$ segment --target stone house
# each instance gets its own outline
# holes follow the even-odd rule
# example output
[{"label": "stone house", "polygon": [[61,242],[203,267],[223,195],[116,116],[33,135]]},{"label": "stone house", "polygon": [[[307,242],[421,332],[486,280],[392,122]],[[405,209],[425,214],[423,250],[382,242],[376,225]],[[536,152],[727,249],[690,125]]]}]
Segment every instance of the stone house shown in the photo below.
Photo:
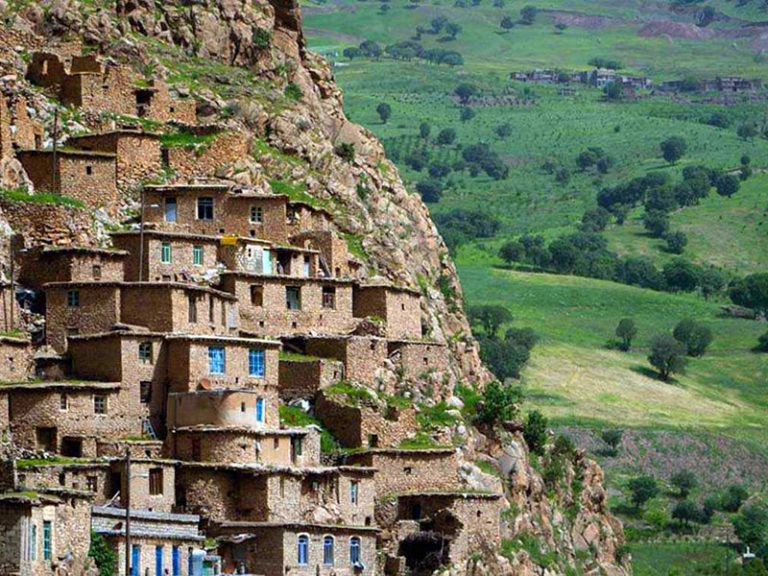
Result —
[{"label": "stone house", "polygon": [[352,283],[344,280],[260,275],[227,271],[221,274],[220,288],[238,298],[240,305],[240,323],[244,331],[255,334],[273,336],[289,335],[314,331],[333,334],[346,333],[352,330],[356,323],[352,313]]},{"label": "stone house", "polygon": [[[26,492],[6,492],[0,495],[0,573],[30,576],[43,576],[51,574],[53,567],[61,565],[68,573],[75,574],[83,572],[87,558],[90,540],[90,503],[87,494],[70,491],[60,491],[56,493]],[[69,556],[72,560],[60,560]]]},{"label": "stone house", "polygon": [[39,51],[33,53],[27,68],[26,77],[32,84],[45,88],[50,87],[60,87],[68,75],[68,71],[65,63],[59,55],[52,52],[45,52]]},{"label": "stone house", "polygon": [[[29,340],[21,338],[4,336],[0,336],[0,383],[5,382],[19,382],[24,381],[32,377],[35,371],[34,351]],[[3,420],[0,416],[0,429]]]},{"label": "stone house", "polygon": [[159,134],[137,130],[113,130],[113,131],[69,137],[65,145],[84,151],[114,154],[116,159],[116,176],[118,188],[124,190],[138,186],[143,180],[156,176],[162,172],[162,166],[161,147]]},{"label": "stone house", "polygon": [[281,358],[279,364],[279,396],[281,401],[286,402],[299,398],[313,398],[317,392],[343,379],[344,371],[344,365],[339,361],[310,357],[303,358],[297,354],[288,359]]},{"label": "stone house", "polygon": [[413,492],[438,491],[453,491],[459,489],[457,452],[452,448],[406,449],[394,448],[379,448],[360,451],[346,456],[344,462],[349,464],[376,468],[375,482],[377,498],[381,499],[388,496]]},{"label": "stone house", "polygon": [[358,318],[374,318],[383,320],[387,337],[393,339],[419,339],[422,335],[420,299],[420,292],[414,289],[386,284],[361,284],[355,285],[354,296],[354,315]]},{"label": "stone house", "polygon": [[[99,333],[109,331],[118,323],[144,327],[153,332],[170,332],[226,335],[237,332],[238,319],[237,302],[232,295],[205,287],[188,284],[141,282],[53,282],[45,285],[46,301],[46,338],[48,343],[61,353],[66,347],[66,337],[70,335]],[[146,310],[153,310],[153,314],[147,314]]]},{"label": "stone house", "polygon": [[407,568],[426,567],[424,563],[435,562],[434,568],[444,565],[456,564],[469,557],[473,551],[497,548],[501,540],[500,514],[502,509],[501,495],[492,493],[460,492],[425,492],[398,496],[397,501],[397,556],[404,558]]},{"label": "stone house", "polygon": [[13,157],[15,151],[21,149],[38,149],[42,147],[42,140],[44,131],[42,123],[33,121],[30,117],[27,108],[27,102],[23,95],[17,94],[7,101],[5,96],[0,95],[0,157],[5,158]]},{"label": "stone house", "polygon": [[153,79],[145,86],[134,88],[136,108],[135,114],[140,117],[158,121],[163,123],[172,121],[182,124],[193,125],[197,123],[196,110],[196,101],[190,97],[173,96],[166,83],[158,79]]},{"label": "stone house", "polygon": [[303,201],[292,201],[288,203],[287,210],[288,234],[291,237],[313,231],[323,231],[332,229],[333,217],[328,211]]},{"label": "stone house", "polygon": [[413,408],[402,408],[377,401],[352,403],[342,394],[332,394],[327,391],[321,391],[316,398],[315,407],[315,414],[342,445],[348,448],[362,448],[396,447],[405,440],[413,437],[419,428]]},{"label": "stone house", "polygon": [[271,242],[286,243],[288,238],[286,209],[288,201],[285,195],[264,194],[236,189],[232,184],[186,184],[151,186],[145,186],[145,223],[162,230],[209,235],[230,235],[263,239]]},{"label": "stone house", "polygon": [[118,382],[73,381],[41,382],[34,381],[27,383],[0,385],[0,395],[6,395],[11,433],[16,445],[31,450],[41,450],[58,453],[68,457],[94,457],[98,456],[97,439],[118,439],[142,434],[140,404]]},{"label": "stone house", "polygon": [[337,524],[373,526],[375,494],[373,482],[374,469],[358,467],[311,467],[241,466],[237,465],[183,462],[179,464],[177,490],[185,511],[201,515],[208,522],[218,523],[229,520],[255,522],[291,522],[322,521]]},{"label": "stone house", "polygon": [[[159,574],[165,574],[165,569],[170,574],[189,574],[190,558],[195,550],[200,550],[205,540],[199,529],[199,517],[194,515],[132,509],[130,513],[131,525],[131,563],[134,574],[154,573],[159,567]],[[118,576],[125,576],[125,509],[107,506],[93,506],[91,516],[91,529],[105,538],[118,555],[117,570]]]},{"label": "stone house", "polygon": [[169,429],[201,426],[234,427],[278,428],[279,424],[277,390],[264,387],[264,389],[240,390],[202,390],[194,392],[168,394],[168,407],[167,425]]},{"label": "stone house", "polygon": [[226,464],[263,464],[292,467],[315,466],[319,464],[320,456],[320,436],[316,429],[311,427],[287,429],[263,429],[252,425],[245,427],[227,427],[202,425],[169,430],[169,435],[166,441],[168,452],[176,459],[194,462],[204,462]]},{"label": "stone house", "polygon": [[112,464],[105,460],[83,461],[63,463],[53,459],[49,461],[39,460],[26,460],[14,461],[16,485],[20,490],[39,491],[69,490],[77,492],[86,492],[91,494],[91,501],[96,504],[103,504],[115,496],[120,487],[110,486],[110,472]]},{"label": "stone house", "polygon": [[290,574],[294,576],[348,576],[363,574],[374,576],[377,572],[376,543],[379,530],[375,527],[355,526],[343,526],[315,523],[283,523],[225,522],[215,527],[213,531],[217,534],[223,569],[229,572],[241,571],[250,574]]},{"label": "stone house", "polygon": [[291,346],[310,356],[337,360],[343,363],[344,369],[341,379],[362,383],[372,387],[377,385],[377,372],[386,362],[388,355],[388,347],[386,339],[373,336],[327,335],[313,336],[300,336],[289,340]]},{"label": "stone house", "polygon": [[251,153],[251,137],[247,133],[236,131],[219,133],[211,140],[202,145],[193,147],[181,146],[167,147],[164,151],[164,160],[166,165],[173,174],[173,180],[177,182],[185,182],[192,178],[211,178],[216,177],[228,169],[234,167]]},{"label": "stone house", "polygon": [[131,96],[135,84],[137,80],[137,76],[129,66],[122,65],[111,62],[100,62],[89,56],[73,58],[70,72],[64,79],[59,89],[59,98],[64,105],[80,109],[87,113],[97,115],[108,112],[120,115],[136,115],[136,108]]},{"label": "stone house", "polygon": [[123,262],[128,253],[124,251],[81,246],[66,246],[58,247],[45,246],[20,251],[20,259],[18,283],[28,288],[39,290],[46,284],[53,282],[80,282],[95,281],[118,282],[123,280]]},{"label": "stone house", "polygon": [[109,153],[61,149],[54,152],[50,150],[21,150],[17,156],[37,191],[45,191],[68,197],[81,202],[90,209],[103,209],[115,215],[120,205],[120,198],[117,187],[117,166],[115,154]]},{"label": "stone house", "polygon": [[453,391],[453,380],[450,373],[447,369],[449,365],[449,351],[446,345],[433,342],[417,340],[389,340],[387,344],[389,361],[400,378],[407,381],[417,381],[430,383],[432,396],[436,398],[446,398],[451,396]]},{"label": "stone house", "polygon": [[331,276],[337,278],[354,278],[353,267],[350,267],[350,256],[346,241],[338,237],[336,233],[330,230],[312,230],[291,236],[290,242],[295,245],[310,249],[318,250],[320,253],[321,267],[326,276]]}]

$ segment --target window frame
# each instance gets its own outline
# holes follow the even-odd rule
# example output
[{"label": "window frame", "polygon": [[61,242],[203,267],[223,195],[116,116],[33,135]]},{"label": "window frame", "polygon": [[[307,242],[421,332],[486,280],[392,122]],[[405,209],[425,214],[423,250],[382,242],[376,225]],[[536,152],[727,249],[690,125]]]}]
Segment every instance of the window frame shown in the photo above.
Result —
[{"label": "window frame", "polygon": [[66,300],[67,298],[67,308],[80,308],[80,290],[76,289],[72,289],[67,291]]},{"label": "window frame", "polygon": [[[174,196],[170,197],[166,197],[164,200],[164,206],[163,217],[165,222],[176,223],[178,219],[178,205],[177,198]],[[173,215],[171,219],[168,218],[169,214],[169,209],[171,206],[173,207],[172,214]]]},{"label": "window frame", "polygon": [[161,263],[166,264],[172,264],[172,244],[169,242],[161,242]]},{"label": "window frame", "polygon": [[192,265],[202,267],[204,266],[204,245],[193,245],[192,250]]},{"label": "window frame", "polygon": [[305,533],[297,534],[297,566],[309,566],[309,553],[310,539],[309,534]]},{"label": "window frame", "polygon": [[141,364],[146,364],[150,365],[154,364],[154,358],[153,341],[143,341],[139,343],[138,350],[138,359]]},{"label": "window frame", "polygon": [[226,374],[226,348],[223,346],[208,346],[208,370],[210,375],[216,375],[220,376]]},{"label": "window frame", "polygon": [[266,351],[261,348],[250,348],[248,352],[248,360],[249,376],[257,378],[264,378],[266,373]]},{"label": "window frame", "polygon": [[[104,394],[93,394],[93,409],[95,415],[106,415],[108,412],[108,397]],[[102,403],[103,407],[99,410],[99,404]]]},{"label": "window frame", "polygon": [[196,220],[209,222],[214,221],[215,217],[214,204],[214,197],[201,196],[196,198]]},{"label": "window frame", "polygon": [[[263,220],[264,212],[262,206],[255,205],[251,205],[249,213],[249,223],[254,224],[263,224]],[[253,216],[255,212],[255,217]]]},{"label": "window frame", "polygon": [[258,423],[264,424],[266,420],[266,400],[262,397],[259,397],[256,399],[255,412],[257,424]]},{"label": "window frame", "polygon": [[42,541],[42,553],[44,561],[50,561],[53,556],[53,523],[49,520],[43,520]]},{"label": "window frame", "polygon": [[[335,566],[335,536],[328,534],[323,537],[323,566]],[[329,556],[329,542],[330,544],[330,559]]]},{"label": "window frame", "polygon": [[362,562],[362,542],[360,537],[356,536],[352,536],[349,540],[349,552],[350,564],[354,565]]},{"label": "window frame", "polygon": [[164,493],[164,472],[162,467],[154,467],[149,469],[148,474],[149,496],[162,496]]}]

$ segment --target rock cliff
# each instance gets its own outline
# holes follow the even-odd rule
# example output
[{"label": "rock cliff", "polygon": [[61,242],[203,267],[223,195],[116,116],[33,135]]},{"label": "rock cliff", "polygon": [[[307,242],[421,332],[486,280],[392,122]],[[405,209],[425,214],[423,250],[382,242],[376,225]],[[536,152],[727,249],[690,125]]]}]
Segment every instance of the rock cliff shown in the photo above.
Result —
[{"label": "rock cliff", "polygon": [[[129,62],[144,74],[164,76],[176,90],[191,90],[198,102],[198,115],[206,121],[253,134],[257,150],[230,165],[218,167],[216,175],[268,191],[285,188],[300,198],[306,197],[332,214],[337,227],[372,274],[422,290],[422,322],[429,337],[451,345],[453,382],[485,383],[489,378],[463,310],[462,293],[454,265],[422,201],[404,188],[395,166],[386,159],[382,147],[369,131],[348,121],[343,112],[343,98],[327,63],[306,49],[298,3],[290,0],[193,0],[174,2],[147,0],[88,1],[55,0],[0,7],[6,21],[15,29],[62,41],[76,39],[119,61]],[[470,430],[464,456],[468,483],[479,489],[489,483],[504,489],[511,508],[505,518],[509,546],[504,557],[491,550],[451,569],[454,574],[519,574],[579,572],[620,574],[629,570],[618,561],[617,549],[623,541],[621,526],[607,512],[600,468],[578,454],[537,456],[541,471],[536,471],[522,437],[512,432],[501,442]],[[472,462],[488,458],[499,471],[499,478],[485,476]],[[64,119],[63,131],[78,131],[81,118]],[[50,125],[53,117],[41,102],[36,111]],[[556,457],[560,458],[555,478],[545,478]]]}]

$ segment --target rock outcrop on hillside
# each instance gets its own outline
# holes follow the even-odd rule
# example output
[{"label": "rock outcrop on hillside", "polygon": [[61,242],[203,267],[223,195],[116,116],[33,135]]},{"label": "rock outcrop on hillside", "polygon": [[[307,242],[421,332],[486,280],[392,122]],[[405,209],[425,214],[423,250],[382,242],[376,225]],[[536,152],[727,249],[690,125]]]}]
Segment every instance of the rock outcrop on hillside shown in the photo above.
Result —
[{"label": "rock outcrop on hillside", "polygon": [[[13,27],[53,39],[79,39],[118,60],[131,62],[136,68],[176,79],[180,74],[172,65],[173,53],[211,64],[193,88],[201,118],[255,135],[267,152],[256,152],[220,169],[216,175],[269,192],[276,180],[300,185],[302,191],[332,213],[337,229],[356,247],[371,273],[423,291],[422,323],[431,338],[451,345],[453,382],[486,383],[490,376],[480,361],[478,348],[463,310],[461,286],[447,249],[420,198],[405,189],[395,166],[386,159],[381,145],[368,130],[349,122],[343,111],[343,99],[327,63],[306,49],[298,3],[288,0],[198,0],[194,2],[158,2],[147,0],[118,0],[114,3],[55,0],[2,10]],[[608,514],[601,469],[578,454],[562,459],[554,482],[535,470],[522,437],[516,432],[494,442],[478,432],[464,430],[467,483],[481,489],[489,482],[503,489],[510,505],[505,536],[518,543],[504,557],[491,550],[451,569],[451,574],[558,574],[577,564],[591,573],[622,574],[630,570],[617,559],[623,536],[620,524]],[[483,475],[472,462],[486,459],[499,469],[499,478]],[[225,66],[235,66],[249,74],[247,82],[226,74]],[[41,104],[37,111],[50,124],[52,119]],[[537,551],[531,549],[525,533],[535,539]],[[551,453],[538,459],[544,463],[554,461]],[[63,128],[76,129],[72,121]]]}]

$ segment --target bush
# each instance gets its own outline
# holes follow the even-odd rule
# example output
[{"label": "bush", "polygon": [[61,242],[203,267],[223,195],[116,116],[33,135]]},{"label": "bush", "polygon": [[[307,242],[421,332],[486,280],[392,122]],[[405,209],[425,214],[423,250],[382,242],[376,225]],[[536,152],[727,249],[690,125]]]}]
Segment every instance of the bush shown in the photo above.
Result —
[{"label": "bush", "polygon": [[682,470],[675,474],[670,478],[670,482],[674,487],[678,489],[678,493],[681,498],[687,498],[690,493],[698,484],[697,480],[694,474],[688,470]]},{"label": "bush", "polygon": [[733,523],[736,534],[742,543],[754,549],[759,550],[765,547],[768,542],[768,508],[762,502],[752,502],[742,508],[739,514],[733,519]]},{"label": "bush", "polygon": [[580,229],[585,232],[600,232],[605,230],[610,221],[611,213],[601,207],[587,210],[584,214],[582,218]]},{"label": "bush", "polygon": [[673,232],[666,235],[667,250],[672,253],[677,254],[682,254],[688,241],[686,234],[682,232],[678,231],[677,232]]},{"label": "bush", "polygon": [[437,143],[440,145],[452,145],[456,138],[456,131],[452,128],[445,128],[440,131],[437,137]]},{"label": "bush", "polygon": [[506,386],[501,384],[497,381],[492,381],[486,387],[483,393],[483,400],[478,404],[477,413],[477,421],[489,425],[494,425],[506,421],[514,420],[518,416],[523,397],[522,389],[518,386]]},{"label": "bush", "polygon": [[631,348],[631,343],[637,332],[637,328],[633,319],[627,318],[623,318],[619,323],[615,331],[616,336],[621,339],[621,349],[628,352]]},{"label": "bush", "polygon": [[623,435],[623,430],[619,429],[607,429],[602,431],[601,437],[603,441],[609,446],[611,455],[615,456],[618,452],[618,449],[622,441]]},{"label": "bush", "polygon": [[293,82],[289,82],[286,86],[285,91],[285,96],[294,101],[299,101],[303,97],[303,93],[301,89],[297,84]]},{"label": "bush", "polygon": [[674,136],[663,141],[660,145],[663,158],[670,163],[676,163],[685,153],[687,149],[687,143],[682,137]]},{"label": "bush", "polygon": [[525,255],[525,248],[522,243],[516,240],[509,240],[502,245],[499,251],[499,257],[503,259],[508,265],[514,262],[521,261]]},{"label": "bush", "polygon": [[534,410],[528,413],[523,429],[523,436],[531,452],[539,455],[543,455],[545,446],[547,441],[547,419],[538,410]]},{"label": "bush", "polygon": [[755,273],[733,283],[730,288],[729,295],[732,301],[736,304],[754,310],[757,314],[768,315],[768,273]]},{"label": "bush", "polygon": [[667,232],[669,228],[669,217],[666,212],[659,210],[652,210],[644,212],[643,223],[644,227],[652,237],[659,238],[663,237]]},{"label": "bush", "polygon": [[757,349],[760,351],[764,352],[768,352],[768,332],[767,332],[759,336]]},{"label": "bush", "polygon": [[642,476],[631,479],[628,484],[628,487],[631,493],[631,500],[635,507],[637,509],[641,508],[647,501],[655,497],[659,492],[659,487],[654,477],[650,476]]},{"label": "bush", "polygon": [[717,193],[721,196],[729,198],[739,191],[740,185],[740,181],[738,177],[731,174],[723,174],[718,177],[715,183]]},{"label": "bush", "polygon": [[432,178],[430,179],[421,181],[416,184],[416,188],[425,202],[430,203],[438,203],[442,195],[442,185],[439,180]]},{"label": "bush", "polygon": [[701,271],[698,267],[689,261],[682,258],[676,258],[664,265],[663,272],[666,283],[669,290],[674,291],[690,292],[695,290],[699,283],[699,279]]},{"label": "bush", "polygon": [[698,357],[702,356],[713,339],[712,331],[709,328],[690,319],[686,319],[679,322],[676,326],[673,332],[674,338],[685,345],[688,356]]},{"label": "bush", "polygon": [[749,495],[745,487],[738,485],[730,485],[721,498],[720,505],[721,509],[726,512],[736,512],[747,499]]},{"label": "bush", "polygon": [[341,143],[335,147],[334,151],[339,157],[351,163],[355,161],[355,149],[354,144],[350,143]]},{"label": "bush", "polygon": [[117,565],[118,559],[117,554],[107,542],[102,535],[95,532],[91,532],[91,541],[88,556],[92,558],[98,570],[100,576],[111,576],[117,573]]},{"label": "bush", "polygon": [[668,380],[672,373],[679,373],[683,371],[687,363],[685,356],[687,351],[686,346],[668,334],[659,334],[652,339],[651,346],[651,351],[648,357],[648,361],[653,367],[657,369],[662,380]]}]

